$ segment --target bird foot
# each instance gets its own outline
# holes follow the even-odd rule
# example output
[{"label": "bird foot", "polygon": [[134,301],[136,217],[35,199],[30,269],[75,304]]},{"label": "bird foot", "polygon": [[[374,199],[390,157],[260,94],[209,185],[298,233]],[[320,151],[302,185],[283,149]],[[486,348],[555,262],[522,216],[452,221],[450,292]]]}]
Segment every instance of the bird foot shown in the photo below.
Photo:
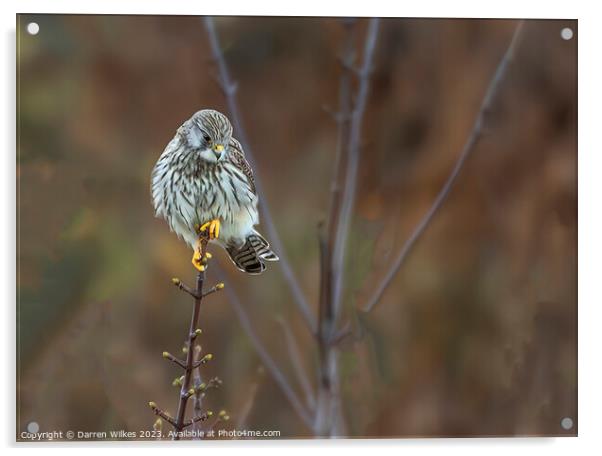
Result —
[{"label": "bird foot", "polygon": [[220,219],[214,219],[200,226],[199,231],[201,233],[205,231],[207,232],[209,240],[216,239],[219,237],[219,233],[221,225]]},{"label": "bird foot", "polygon": [[196,226],[199,236],[191,262],[196,269],[201,272],[205,271],[207,263],[207,259],[211,257],[207,251],[203,256],[203,247],[203,243],[207,243],[208,240],[218,239],[221,225],[220,219],[214,219],[200,226]]},{"label": "bird foot", "polygon": [[206,268],[206,262],[207,264],[206,258],[202,257],[201,251],[200,240],[196,248],[195,248],[193,256],[191,261],[194,267],[200,272],[204,272]]},{"label": "bird foot", "polygon": [[198,238],[191,262],[196,269],[200,272],[204,272],[206,270],[208,261],[212,256],[207,250],[203,248],[206,240],[202,238]]}]

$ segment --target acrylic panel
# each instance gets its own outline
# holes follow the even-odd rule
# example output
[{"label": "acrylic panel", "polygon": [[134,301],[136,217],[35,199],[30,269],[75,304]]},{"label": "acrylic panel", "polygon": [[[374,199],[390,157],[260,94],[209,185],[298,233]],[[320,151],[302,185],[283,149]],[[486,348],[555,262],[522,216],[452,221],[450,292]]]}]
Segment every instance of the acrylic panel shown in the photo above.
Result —
[{"label": "acrylic panel", "polygon": [[486,437],[577,435],[577,20],[35,15],[17,16],[17,427],[17,441],[113,440]]}]

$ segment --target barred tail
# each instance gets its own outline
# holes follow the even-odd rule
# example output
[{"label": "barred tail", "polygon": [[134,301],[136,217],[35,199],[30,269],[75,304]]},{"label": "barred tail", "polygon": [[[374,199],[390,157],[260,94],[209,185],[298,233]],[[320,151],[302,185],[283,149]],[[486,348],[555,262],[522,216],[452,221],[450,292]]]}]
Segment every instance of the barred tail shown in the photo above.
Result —
[{"label": "barred tail", "polygon": [[234,246],[228,246],[226,249],[229,254],[231,259],[239,270],[252,274],[261,274],[266,268],[264,261],[276,261],[280,258],[270,249],[269,244],[260,234],[255,231],[247,237],[245,242],[242,247],[238,248]]}]

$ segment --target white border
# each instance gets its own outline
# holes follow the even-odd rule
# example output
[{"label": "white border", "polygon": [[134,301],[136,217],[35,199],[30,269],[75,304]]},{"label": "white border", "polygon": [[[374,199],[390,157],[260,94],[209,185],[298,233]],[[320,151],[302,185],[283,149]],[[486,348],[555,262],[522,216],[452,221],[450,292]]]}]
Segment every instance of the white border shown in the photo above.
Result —
[{"label": "white border", "polygon": [[557,18],[571,19],[576,18],[577,2],[548,1],[544,3],[515,0],[506,0],[499,2],[455,1],[451,2],[430,0],[397,2],[389,0],[351,1],[328,1],[306,0],[299,2],[230,0],[226,2],[217,2],[174,0],[168,2],[153,0],[138,1],[106,0],[95,2],[78,2],[70,0],[56,0],[49,2],[34,0],[20,0],[18,8],[19,12],[42,13],[51,12],[58,13],[155,14],[267,15],[312,16],[343,16],[420,17],[500,17]]},{"label": "white border", "polygon": [[[201,446],[208,452],[226,448],[253,453],[281,453],[285,448],[288,454],[304,454],[308,451],[344,451],[351,454],[360,454],[370,451],[418,452],[422,454],[471,455],[523,454],[534,452],[566,456],[568,452],[594,454],[600,447],[597,435],[599,430],[602,383],[599,348],[602,344],[600,283],[602,253],[600,247],[602,225],[600,216],[602,181],[600,126],[602,122],[600,89],[602,78],[600,60],[601,18],[593,1],[562,1],[530,2],[523,0],[509,0],[490,2],[461,0],[445,1],[396,2],[392,0],[372,0],[363,2],[306,0],[299,2],[230,0],[223,2],[168,0],[106,0],[86,3],[73,0],[22,0],[17,3],[3,0],[0,4],[2,29],[2,63],[0,97],[4,105],[1,110],[0,135],[5,145],[0,162],[2,172],[0,210],[3,219],[0,249],[3,255],[0,277],[5,294],[4,307],[4,333],[0,339],[6,346],[7,374],[1,377],[3,411],[0,424],[4,445],[13,446],[14,433],[15,289],[15,67],[15,13],[187,14],[288,15],[317,16],[491,17],[560,18],[578,18],[579,60],[579,415],[579,437],[550,439],[458,439],[350,441],[209,442]],[[106,452],[108,448],[143,446],[145,452],[164,451],[174,447],[166,445],[131,443],[88,444],[87,452]],[[81,446],[62,444],[36,446],[25,444],[20,446],[32,451],[64,452],[67,447],[81,452]],[[183,451],[198,445],[183,444]]]}]

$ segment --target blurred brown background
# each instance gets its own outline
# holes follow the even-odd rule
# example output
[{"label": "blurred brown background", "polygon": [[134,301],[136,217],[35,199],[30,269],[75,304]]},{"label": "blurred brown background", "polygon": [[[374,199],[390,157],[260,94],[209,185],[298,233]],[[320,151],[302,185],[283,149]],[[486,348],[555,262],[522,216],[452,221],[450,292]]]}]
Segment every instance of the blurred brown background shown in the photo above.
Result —
[{"label": "blurred brown background", "polygon": [[[19,267],[17,432],[36,420],[42,430],[149,430],[155,418],[146,404],[152,399],[174,414],[178,392],[170,383],[179,371],[160,357],[163,350],[177,353],[188,329],[191,302],[169,283],[174,275],[192,283],[191,252],[153,215],[149,193],[150,170],[179,125],[199,108],[212,107],[227,113],[224,97],[216,84],[206,33],[199,17],[21,15],[18,30],[18,105]],[[576,140],[577,42],[560,39],[563,26],[577,31],[577,21],[528,21],[485,137],[466,164],[450,196],[373,313],[363,318],[365,338],[345,346],[341,360],[343,410],[349,436],[574,435],[559,425],[564,416],[576,421],[577,209]],[[447,177],[470,130],[486,87],[512,36],[516,21],[384,19],[381,28],[364,127],[361,163],[345,294],[347,311],[362,304]],[[336,60],[344,33],[338,18],[216,18],[226,61],[239,85],[238,100],[269,206],[293,267],[312,306],[317,307],[319,270],[316,225],[326,217],[337,127],[322,106],[336,106],[340,68]],[[224,293],[208,299],[202,315],[203,349],[216,355],[206,374],[219,376],[225,384],[207,398],[212,410],[227,409],[232,416],[231,429],[246,408],[245,428],[280,430],[283,437],[311,437],[259,360]],[[236,290],[270,353],[295,385],[293,371],[277,318],[287,319],[301,345],[306,370],[315,384],[316,352],[277,265],[258,278],[236,273],[221,251],[214,252],[228,274],[226,285]],[[31,37],[24,30],[30,20],[40,24],[40,34]]]}]

